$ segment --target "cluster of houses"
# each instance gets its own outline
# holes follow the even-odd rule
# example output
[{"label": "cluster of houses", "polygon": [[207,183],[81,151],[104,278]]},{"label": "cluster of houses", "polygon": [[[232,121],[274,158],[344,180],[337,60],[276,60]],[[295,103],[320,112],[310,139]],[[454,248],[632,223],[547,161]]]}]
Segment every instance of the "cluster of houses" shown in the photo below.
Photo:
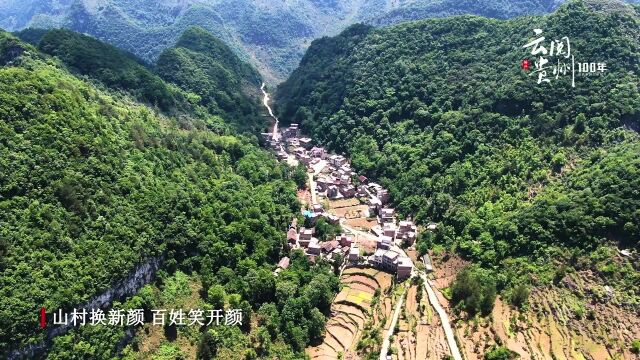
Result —
[{"label": "cluster of houses", "polygon": [[355,174],[346,158],[341,155],[327,155],[324,149],[316,147],[312,149],[311,153],[314,157],[311,166],[315,167],[319,164],[325,164],[315,180],[317,193],[324,194],[327,198],[332,200],[352,198],[356,196],[356,188],[353,183],[353,178]]},{"label": "cluster of houses", "polygon": [[342,255],[341,259],[346,259],[350,261],[357,261],[360,257],[360,251],[358,245],[353,241],[353,237],[346,234],[340,234],[331,240],[325,241],[321,241],[315,237],[315,228],[310,228],[302,227],[297,231],[295,227],[295,222],[293,222],[288,231],[287,236],[287,241],[291,249],[299,248],[304,250],[311,261],[315,262],[316,257],[322,257],[331,261],[337,258],[337,255]]},{"label": "cluster of houses", "polygon": [[[287,233],[287,240],[291,248],[302,248],[313,262],[317,256],[333,260],[336,254],[341,254],[343,258],[353,263],[364,261],[375,267],[396,273],[399,279],[410,278],[414,263],[396,246],[403,244],[410,246],[414,244],[417,236],[417,227],[410,221],[401,221],[397,224],[395,210],[388,206],[390,199],[389,191],[378,184],[371,182],[364,176],[358,176],[352,169],[348,159],[341,155],[331,154],[321,147],[314,146],[311,138],[301,137],[298,124],[293,124],[281,130],[277,137],[270,133],[263,133],[264,138],[276,152],[279,160],[304,164],[314,176],[316,193],[332,200],[358,198],[367,204],[368,217],[377,217],[379,225],[371,229],[377,236],[376,252],[365,259],[361,258],[359,248],[350,236],[343,234],[330,241],[321,242],[315,236],[315,229],[302,227],[298,230],[294,222]],[[313,204],[309,210],[304,211],[307,226],[315,226],[317,219],[324,218],[330,223],[338,224],[341,218],[325,212],[321,204]],[[286,263],[283,258],[280,263]]]},{"label": "cluster of houses", "polygon": [[333,225],[339,224],[340,218],[337,216],[324,211],[323,205],[319,204],[313,204],[309,210],[304,211],[304,215],[308,222],[311,226],[315,226],[316,222],[321,218],[323,218],[329,223]]},{"label": "cluster of houses", "polygon": [[412,260],[399,251],[397,245],[403,243],[409,245],[413,245],[417,236],[417,226],[412,222],[407,220],[398,222],[400,223],[396,227],[396,218],[394,209],[390,208],[380,208],[378,219],[380,225],[372,229],[378,236],[376,246],[376,250],[374,254],[368,258],[368,262],[373,266],[391,272],[395,272],[399,281],[410,277],[414,266]]},{"label": "cluster of houses", "polygon": [[379,211],[378,219],[379,225],[371,229],[378,237],[378,248],[388,249],[393,244],[411,246],[414,244],[417,237],[417,226],[411,221],[407,220],[401,221],[396,226],[396,219],[395,210],[391,208],[384,208]]}]

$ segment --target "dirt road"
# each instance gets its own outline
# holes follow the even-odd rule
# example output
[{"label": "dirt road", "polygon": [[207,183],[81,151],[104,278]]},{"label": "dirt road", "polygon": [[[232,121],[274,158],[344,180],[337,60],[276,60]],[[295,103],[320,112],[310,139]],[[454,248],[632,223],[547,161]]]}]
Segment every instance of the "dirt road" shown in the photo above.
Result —
[{"label": "dirt road", "polygon": [[385,360],[389,349],[390,344],[390,340],[394,333],[395,328],[399,318],[402,308],[406,291],[404,291],[400,297],[396,306],[392,320],[392,321],[384,339],[380,354],[380,360]]},{"label": "dirt road", "polygon": [[435,292],[432,288],[430,283],[428,279],[424,273],[421,273],[420,275],[424,282],[424,287],[428,294],[429,301],[438,314],[440,318],[447,340],[451,353],[451,354],[455,360],[462,360],[462,357],[456,342],[453,330],[451,327],[449,319],[447,313],[441,305],[437,297]]}]

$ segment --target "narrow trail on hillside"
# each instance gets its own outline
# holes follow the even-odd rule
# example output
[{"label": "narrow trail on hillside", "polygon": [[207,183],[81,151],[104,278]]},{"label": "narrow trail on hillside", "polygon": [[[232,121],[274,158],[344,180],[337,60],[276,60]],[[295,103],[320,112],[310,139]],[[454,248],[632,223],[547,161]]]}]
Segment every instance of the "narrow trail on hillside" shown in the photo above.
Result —
[{"label": "narrow trail on hillside", "polygon": [[426,289],[429,301],[438,314],[447,339],[451,354],[454,360],[461,360],[463,359],[456,342],[454,332],[450,324],[449,318],[446,312],[440,303],[435,292],[432,288],[428,278],[423,272],[420,275],[423,281],[425,290]]},{"label": "narrow trail on hillside", "polygon": [[383,343],[380,354],[380,360],[386,360],[390,345],[391,345],[391,338],[394,334],[397,323],[402,310],[403,303],[405,298],[406,289],[400,296],[396,305],[390,326],[384,338]]},{"label": "narrow trail on hillside", "polygon": [[278,135],[278,129],[279,121],[272,111],[272,109],[269,104],[270,97],[266,90],[266,84],[263,82],[260,88],[263,94],[263,104],[267,109],[269,114],[274,120],[275,121],[272,134],[273,139],[277,139]]}]

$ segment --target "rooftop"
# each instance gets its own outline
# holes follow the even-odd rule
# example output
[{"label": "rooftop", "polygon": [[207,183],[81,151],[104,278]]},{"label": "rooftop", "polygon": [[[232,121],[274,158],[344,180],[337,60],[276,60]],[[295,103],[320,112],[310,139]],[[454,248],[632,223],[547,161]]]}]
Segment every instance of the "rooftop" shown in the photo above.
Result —
[{"label": "rooftop", "polygon": [[279,268],[286,269],[288,268],[290,263],[290,259],[288,257],[284,257],[279,261],[278,266]]},{"label": "rooftop", "polygon": [[389,250],[385,252],[383,256],[388,259],[394,261],[392,260],[396,260],[399,256],[400,255],[396,252],[391,250]]}]

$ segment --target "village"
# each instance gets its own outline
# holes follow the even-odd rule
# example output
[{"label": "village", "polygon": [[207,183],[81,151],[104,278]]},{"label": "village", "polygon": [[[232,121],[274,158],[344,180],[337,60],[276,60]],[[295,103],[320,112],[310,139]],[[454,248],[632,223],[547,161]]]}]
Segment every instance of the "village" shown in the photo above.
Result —
[{"label": "village", "polygon": [[[331,262],[340,270],[341,289],[334,299],[322,342],[305,349],[311,359],[337,358],[348,360],[358,360],[366,339],[379,336],[373,343],[378,348],[380,360],[416,360],[431,351],[441,357],[450,354],[454,360],[462,360],[447,314],[426,275],[435,271],[429,255],[418,256],[415,245],[420,231],[436,231],[437,224],[431,223],[420,229],[411,219],[400,219],[392,205],[389,190],[353,170],[346,156],[331,153],[324,148],[316,146],[311,138],[301,136],[299,125],[294,123],[283,129],[279,129],[279,122],[269,107],[269,97],[263,86],[264,104],[275,121],[271,132],[261,134],[264,143],[275,152],[278,159],[292,167],[305,166],[307,177],[306,189],[299,190],[298,195],[302,205],[301,216],[293,219],[286,234],[287,244],[291,250],[302,250],[312,264],[321,259]],[[282,257],[273,272],[276,277],[290,265],[290,258]],[[440,328],[436,347],[429,351],[433,346],[427,333]],[[429,297],[419,296],[425,289]],[[438,320],[434,321],[433,312],[437,313]],[[327,232],[328,226],[337,231]],[[302,218],[305,224],[297,224]],[[398,358],[398,352],[405,354]]]},{"label": "village", "polygon": [[[311,138],[301,137],[298,124],[292,124],[281,130],[263,134],[263,138],[276,153],[278,158],[292,166],[305,165],[309,176],[308,185],[311,194],[303,210],[306,226],[298,226],[296,219],[291,224],[287,234],[287,241],[291,249],[303,249],[311,261],[315,262],[318,257],[333,261],[345,261],[345,266],[368,266],[394,274],[399,282],[412,276],[414,263],[403,249],[414,245],[418,231],[416,225],[410,220],[398,221],[395,210],[389,206],[389,191],[381,186],[354,172],[348,160],[344,156],[330,153],[323,148],[314,146]],[[340,225],[343,232],[332,239],[321,241],[316,236],[315,224],[321,219],[333,225]],[[284,258],[280,261],[277,273],[288,266],[288,258]],[[366,221],[359,221],[356,227],[348,221],[355,218]],[[332,204],[331,209],[326,209],[324,204]]]}]

